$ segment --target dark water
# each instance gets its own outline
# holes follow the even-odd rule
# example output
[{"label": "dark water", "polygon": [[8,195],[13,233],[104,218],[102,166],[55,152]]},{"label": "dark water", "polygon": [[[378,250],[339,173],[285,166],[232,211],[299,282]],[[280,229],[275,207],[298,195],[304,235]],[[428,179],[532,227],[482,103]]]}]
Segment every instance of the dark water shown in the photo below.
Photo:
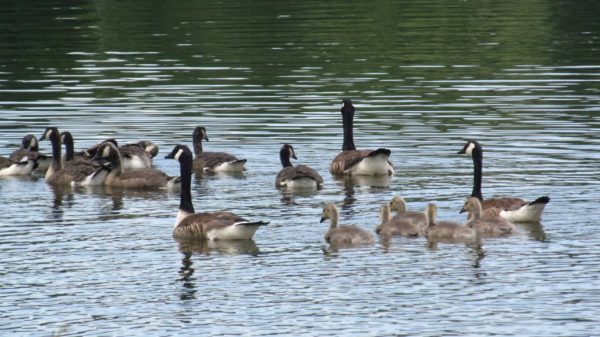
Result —
[{"label": "dark water", "polygon": [[[171,230],[179,202],[177,192],[138,192],[98,189],[55,190],[39,178],[1,178],[0,275],[0,334],[33,336],[64,335],[106,336],[139,335],[343,335],[366,336],[413,335],[590,336],[599,334],[600,292],[598,213],[600,161],[600,5],[595,1],[462,2],[404,1],[262,1],[258,2],[158,1],[3,1],[0,12],[0,155],[8,156],[27,132],[40,136],[47,125],[73,132],[78,149],[112,136],[126,143],[149,138],[162,148],[154,166],[175,175],[179,170],[176,161],[162,159],[176,143],[190,144],[193,127],[206,126],[211,140],[204,148],[227,151],[248,159],[246,175],[195,177],[192,190],[196,210],[231,209],[244,216],[271,221],[248,243],[183,246],[172,239]],[[541,224],[519,225],[515,236],[484,240],[481,249],[443,243],[433,249],[422,239],[397,238],[368,247],[343,250],[327,256],[320,251],[327,224],[319,224],[323,203],[334,202],[341,208],[341,222],[374,229],[379,205],[401,194],[413,209],[423,209],[428,202],[437,202],[442,218],[463,221],[458,211],[472,187],[472,161],[456,155],[466,138],[478,138],[484,146],[484,195],[551,196]],[[328,172],[328,164],[341,147],[340,102],[348,96],[356,105],[355,136],[358,148],[389,147],[397,172],[389,183],[335,180]],[[272,188],[279,168],[278,150],[285,141],[294,145],[300,162],[315,167],[325,178],[325,188],[314,195],[287,195]]]}]

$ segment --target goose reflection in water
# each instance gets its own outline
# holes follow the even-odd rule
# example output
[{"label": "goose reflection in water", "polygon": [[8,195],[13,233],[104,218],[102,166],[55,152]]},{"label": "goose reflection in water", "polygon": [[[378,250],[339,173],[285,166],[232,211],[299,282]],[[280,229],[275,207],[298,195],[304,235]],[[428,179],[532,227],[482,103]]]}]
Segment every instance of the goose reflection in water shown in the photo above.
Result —
[{"label": "goose reflection in water", "polygon": [[356,188],[367,188],[373,190],[380,190],[387,189],[390,185],[393,176],[383,175],[372,176],[358,175],[354,175],[352,176],[334,176],[335,182],[343,188],[345,196],[343,203],[342,208],[347,208],[356,202],[355,194],[356,192]]},{"label": "goose reflection in water", "polygon": [[185,255],[197,253],[195,254],[209,255],[214,252],[226,255],[238,255],[243,254],[256,256],[261,252],[254,241],[255,240],[190,240],[176,239],[179,251]]}]

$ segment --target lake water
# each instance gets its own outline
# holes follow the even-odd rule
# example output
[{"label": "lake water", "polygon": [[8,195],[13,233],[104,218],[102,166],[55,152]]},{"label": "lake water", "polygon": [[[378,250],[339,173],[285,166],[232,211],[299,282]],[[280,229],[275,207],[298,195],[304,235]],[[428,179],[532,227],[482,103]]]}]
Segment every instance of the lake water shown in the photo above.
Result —
[{"label": "lake water", "polygon": [[[186,246],[171,238],[179,200],[177,192],[94,189],[56,190],[39,177],[0,179],[0,335],[170,336],[177,335],[314,336],[333,335],[356,336],[588,336],[600,334],[600,244],[598,203],[600,196],[600,3],[593,1],[462,2],[360,1],[95,1],[91,2],[10,0],[0,3],[0,155],[8,156],[29,132],[39,137],[48,125],[73,132],[76,148],[84,148],[112,136],[125,143],[148,138],[161,147],[154,166],[171,174],[178,174],[178,162],[162,158],[178,143],[190,144],[194,126],[206,126],[210,140],[204,150],[226,151],[249,160],[244,176],[195,176],[191,189],[196,211],[229,209],[249,218],[271,221],[257,232],[253,242]],[[456,154],[467,138],[478,138],[484,147],[484,196],[513,195],[529,199],[550,195],[541,224],[519,224],[515,235],[483,241],[480,249],[454,244],[427,245],[426,240],[401,238],[324,255],[321,249],[327,225],[319,223],[323,203],[334,202],[340,207],[342,224],[353,223],[372,230],[378,222],[378,206],[401,194],[411,209],[423,210],[428,202],[437,202],[440,218],[463,221],[459,210],[472,185],[472,161]],[[355,139],[358,148],[390,147],[396,172],[389,183],[335,180],[328,171],[329,162],[340,151],[342,140],[340,107],[342,98],[351,98],[356,108]],[[290,195],[274,189],[274,178],[280,168],[278,152],[283,142],[294,145],[300,163],[310,165],[324,175],[325,189],[313,195]],[[41,142],[42,151],[50,152],[49,142]]]}]

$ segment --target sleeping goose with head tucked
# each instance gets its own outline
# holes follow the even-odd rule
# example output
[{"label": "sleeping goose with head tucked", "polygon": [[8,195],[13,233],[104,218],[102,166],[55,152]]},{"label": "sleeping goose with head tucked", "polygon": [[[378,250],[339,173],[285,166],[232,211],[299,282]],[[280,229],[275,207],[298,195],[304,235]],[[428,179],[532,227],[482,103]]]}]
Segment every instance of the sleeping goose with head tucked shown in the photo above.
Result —
[{"label": "sleeping goose with head tucked", "polygon": [[344,99],[341,110],[343,121],[343,143],[342,150],[332,161],[330,165],[330,170],[333,174],[340,175],[391,175],[395,172],[393,166],[389,159],[391,151],[385,148],[380,148],[376,150],[357,150],[354,143],[353,136],[353,121],[355,109],[350,99]]},{"label": "sleeping goose with head tucked", "polygon": [[191,177],[193,165],[193,157],[189,148],[185,145],[177,145],[166,158],[177,160],[180,164],[181,185],[180,196],[180,204],[173,232],[173,236],[178,239],[193,240],[247,240],[252,239],[259,227],[268,224],[268,222],[262,221],[251,221],[243,218],[229,211],[222,211],[195,213],[191,197]]}]

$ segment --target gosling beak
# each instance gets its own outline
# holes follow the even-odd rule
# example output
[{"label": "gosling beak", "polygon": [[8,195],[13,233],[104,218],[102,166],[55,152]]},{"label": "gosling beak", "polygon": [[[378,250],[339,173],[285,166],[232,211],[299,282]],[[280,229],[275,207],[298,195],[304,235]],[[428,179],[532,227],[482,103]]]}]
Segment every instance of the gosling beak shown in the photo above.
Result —
[{"label": "gosling beak", "polygon": [[325,221],[327,219],[325,217],[321,217],[320,222],[321,223]]},{"label": "gosling beak", "polygon": [[467,211],[463,208],[465,207],[462,207],[459,213],[460,214],[465,212]]}]

